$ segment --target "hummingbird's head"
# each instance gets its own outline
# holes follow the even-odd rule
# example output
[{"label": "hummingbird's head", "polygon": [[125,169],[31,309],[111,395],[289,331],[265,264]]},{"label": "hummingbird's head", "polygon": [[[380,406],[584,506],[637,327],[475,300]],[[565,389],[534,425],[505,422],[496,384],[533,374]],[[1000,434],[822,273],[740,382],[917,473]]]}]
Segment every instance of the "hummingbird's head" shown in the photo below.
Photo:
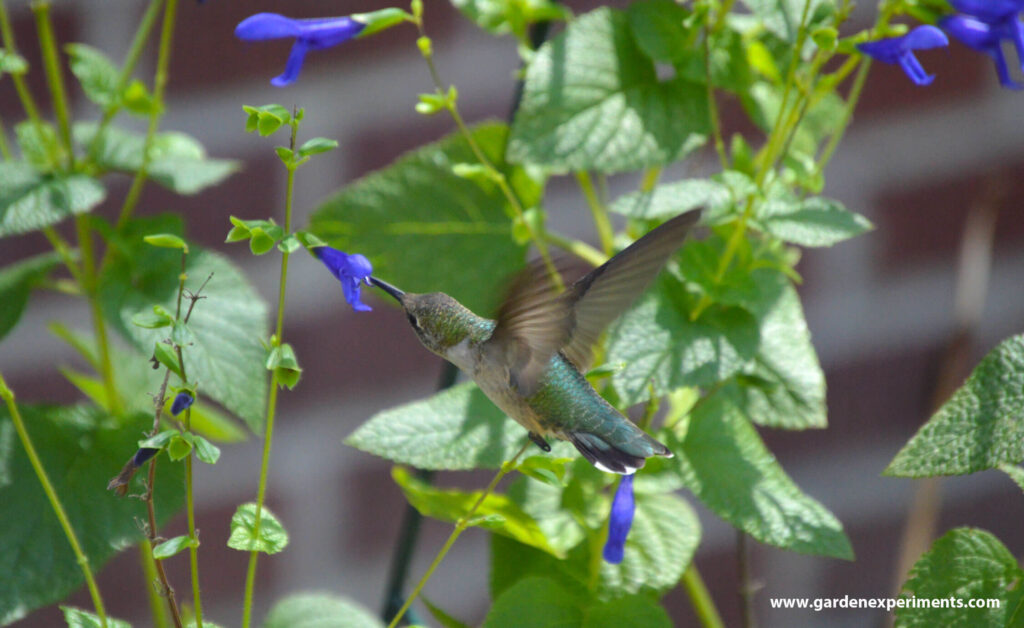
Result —
[{"label": "hummingbird's head", "polygon": [[444,357],[446,350],[462,341],[468,334],[473,323],[478,317],[449,295],[440,292],[420,294],[407,293],[375,277],[369,277],[370,284],[380,288],[396,299],[403,308],[410,324],[423,345],[430,350]]}]

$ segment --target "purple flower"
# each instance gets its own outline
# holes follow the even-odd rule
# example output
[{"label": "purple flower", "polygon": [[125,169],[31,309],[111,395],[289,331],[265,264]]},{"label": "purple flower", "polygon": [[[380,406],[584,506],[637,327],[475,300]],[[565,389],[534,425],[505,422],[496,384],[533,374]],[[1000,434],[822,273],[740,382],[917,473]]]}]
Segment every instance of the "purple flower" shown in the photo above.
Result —
[{"label": "purple flower", "polygon": [[153,448],[139,448],[133,457],[131,463],[136,467],[140,467],[160,451],[159,449]]},{"label": "purple flower", "polygon": [[1012,40],[1020,60],[1024,64],[1024,26],[1018,18],[1019,13],[1024,9],[1024,0],[952,0],[952,4],[961,14],[942,17],[938,24],[955,38],[974,50],[987,54],[994,59],[1000,83],[1005,87],[1020,89],[1024,87],[1010,77],[1008,64],[1001,45],[1004,40]]},{"label": "purple flower", "polygon": [[349,254],[328,246],[320,246],[310,249],[312,254],[320,260],[341,283],[345,299],[356,311],[371,311],[372,308],[360,301],[361,284],[372,274],[372,266],[368,259],[360,254]]},{"label": "purple flower", "polygon": [[171,409],[172,415],[176,416],[189,407],[194,403],[194,397],[188,392],[182,391],[177,394],[172,404]]},{"label": "purple flower", "polygon": [[926,73],[912,51],[947,46],[948,40],[945,34],[934,26],[923,25],[916,28],[903,36],[862,43],[856,46],[860,51],[877,60],[892,64],[899,64],[904,71],[913,82],[920,86],[928,85],[934,80],[935,76]]},{"label": "purple flower", "polygon": [[260,13],[251,16],[239,23],[235,30],[236,37],[246,41],[262,41],[285,38],[295,39],[284,73],[272,79],[271,84],[278,87],[289,85],[297,79],[307,52],[311,50],[320,50],[332,47],[357,37],[366,27],[366,23],[348,16],[332,18],[294,19],[271,13]]},{"label": "purple flower", "polygon": [[622,562],[624,555],[624,545],[632,524],[635,511],[635,501],[633,491],[633,482],[634,474],[623,476],[621,480],[613,500],[610,515],[608,537],[603,552],[604,560],[609,563],[618,564]]}]

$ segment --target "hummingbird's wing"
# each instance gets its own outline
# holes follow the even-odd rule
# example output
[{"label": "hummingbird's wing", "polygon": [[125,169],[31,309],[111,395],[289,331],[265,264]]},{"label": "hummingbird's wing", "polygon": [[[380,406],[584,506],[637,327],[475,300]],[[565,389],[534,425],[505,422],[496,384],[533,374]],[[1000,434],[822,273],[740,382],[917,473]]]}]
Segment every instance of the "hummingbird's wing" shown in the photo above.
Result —
[{"label": "hummingbird's wing", "polygon": [[680,246],[688,231],[701,215],[699,209],[673,218],[644,236],[605,263],[578,280],[563,293],[558,293],[543,262],[534,262],[514,280],[498,313],[495,330],[483,347],[496,359],[509,366],[511,379],[521,393],[528,396],[534,392],[553,355],[560,350],[581,370],[589,369],[592,348],[605,327],[625,311],[655,277],[673,252]]},{"label": "hummingbird's wing", "polygon": [[657,276],[673,252],[680,247],[691,227],[699,220],[701,213],[699,209],[676,216],[653,230],[610,259],[575,282],[566,292],[566,299],[572,303],[572,327],[567,341],[562,351],[583,373],[590,368],[593,348],[603,330],[626,310]]}]

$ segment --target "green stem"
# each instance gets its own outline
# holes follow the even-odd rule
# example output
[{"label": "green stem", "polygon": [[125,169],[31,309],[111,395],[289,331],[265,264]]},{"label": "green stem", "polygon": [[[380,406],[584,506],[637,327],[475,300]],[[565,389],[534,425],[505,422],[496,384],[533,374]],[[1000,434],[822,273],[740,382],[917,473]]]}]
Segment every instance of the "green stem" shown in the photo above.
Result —
[{"label": "green stem", "polygon": [[164,108],[164,96],[168,75],[168,69],[176,18],[177,0],[167,0],[165,7],[160,40],[157,64],[154,81],[153,97],[154,103],[144,140],[142,162],[127,193],[116,225],[118,229],[124,226],[133,213],[148,175],[151,148]]},{"label": "green stem", "polygon": [[40,47],[42,54],[45,73],[58,124],[60,142],[67,158],[67,168],[71,169],[74,158],[71,141],[70,118],[65,87],[58,57],[58,52],[51,19],[49,2],[40,1],[32,3],[32,9],[35,18]]},{"label": "green stem", "polygon": [[596,267],[601,265],[609,259],[609,256],[603,253],[590,245],[578,240],[568,238],[556,232],[545,230],[543,237],[547,242],[564,250],[573,254]]},{"label": "green stem", "polygon": [[[270,377],[270,390],[268,395],[265,434],[253,529],[254,538],[259,538],[262,513],[265,497],[278,391],[278,385],[272,373]],[[250,627],[255,580],[259,551],[253,549],[250,553],[246,578],[243,608],[243,628]],[[279,344],[282,340],[289,253],[283,251],[280,274],[278,308],[275,329],[275,336]],[[295,165],[289,165],[287,173],[287,182],[286,187],[284,233],[291,233]],[[290,146],[294,153],[296,143],[297,125],[292,123]]]},{"label": "green stem", "polygon": [[848,97],[842,119],[836,131],[830,138],[815,169],[815,176],[822,174],[830,161],[841,140],[850,121],[854,110],[864,86],[870,69],[871,61],[869,57],[864,56]]},{"label": "green stem", "polygon": [[614,252],[614,231],[608,215],[607,209],[598,197],[589,173],[585,171],[577,171],[575,176],[590,209],[604,253],[609,256]]},{"label": "green stem", "polygon": [[712,79],[710,56],[710,46],[711,30],[705,28],[705,34],[703,40],[704,64],[705,75],[706,95],[716,152],[718,156],[722,170],[729,169],[729,160],[725,148],[717,106]]},{"label": "green stem", "polygon": [[658,166],[648,168],[644,171],[640,187],[639,188],[642,193],[651,193],[654,189],[662,173],[662,168]]},{"label": "green stem", "polygon": [[140,561],[144,576],[145,588],[149,601],[151,614],[155,628],[169,628],[169,619],[167,611],[155,587],[149,584],[159,580],[157,568],[152,553],[152,545],[148,539],[144,539],[139,545]]},{"label": "green stem", "polygon": [[692,562],[682,576],[682,583],[694,607],[696,614],[705,628],[724,628],[725,625],[709,592],[695,564]]},{"label": "green stem", "polygon": [[100,373],[103,381],[109,407],[114,414],[121,412],[121,403],[116,387],[110,354],[107,332],[97,292],[97,278],[92,237],[87,215],[78,215],[75,219],[78,236],[82,270],[81,277],[82,289],[89,303],[99,352],[100,364]]},{"label": "green stem", "polygon": [[716,16],[716,20],[712,28],[712,32],[719,32],[724,25],[727,16],[731,10],[735,0],[725,0],[724,4],[720,8]]},{"label": "green stem", "polygon": [[425,585],[457,539],[468,526],[475,513],[485,500],[494,490],[501,479],[508,473],[516,468],[516,462],[531,444],[528,440],[511,460],[504,463],[501,468],[471,508],[456,522],[455,527],[443,546],[408,598],[392,620],[387,628],[395,628],[409,608],[421,592]]},{"label": "green stem", "polygon": [[[125,90],[144,49],[159,13],[163,0],[151,0],[143,17],[139,24],[119,75],[116,92],[121,95]],[[91,144],[89,153],[93,154],[98,143],[106,128],[121,107],[121,103],[116,99],[104,109],[103,115]]]},{"label": "green stem", "polygon": [[19,410],[14,401],[14,393],[7,386],[2,374],[0,374],[0,396],[4,399],[17,432],[28,458],[61,525],[84,576],[97,615],[103,628],[107,626],[106,612],[101,595],[89,566],[89,560],[82,549],[73,528],[61,502],[30,439]]},{"label": "green stem", "polygon": [[13,160],[13,154],[8,142],[6,128],[1,117],[0,120],[0,154],[5,162],[9,162]]},{"label": "green stem", "polygon": [[70,247],[56,231],[52,226],[47,226],[42,229],[43,233],[68,269],[81,291],[85,291],[84,280],[81,269],[75,261],[73,253]]},{"label": "green stem", "polygon": [[[17,92],[23,108],[27,116],[34,126],[38,135],[46,145],[47,152],[52,162],[57,163],[56,148],[50,142],[46,142],[43,123],[37,107],[24,79],[22,74],[12,74],[11,79]],[[17,54],[17,47],[16,43],[4,0],[0,0],[0,40],[2,40],[3,46],[10,53]]]}]

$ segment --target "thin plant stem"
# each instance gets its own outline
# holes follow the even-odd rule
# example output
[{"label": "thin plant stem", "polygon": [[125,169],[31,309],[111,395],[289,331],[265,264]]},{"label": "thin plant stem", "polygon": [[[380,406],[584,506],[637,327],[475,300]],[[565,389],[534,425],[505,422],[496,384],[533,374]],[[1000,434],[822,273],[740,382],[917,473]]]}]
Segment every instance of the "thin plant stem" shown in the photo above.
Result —
[{"label": "thin plant stem", "polygon": [[[253,537],[259,539],[262,514],[266,491],[269,463],[279,386],[271,372],[267,406],[265,432],[253,528]],[[246,628],[250,626],[255,579],[259,550],[251,550],[249,558],[245,586],[242,627]],[[275,339],[280,344],[282,340],[289,253],[285,250],[282,254],[279,288],[278,308],[275,329]],[[296,165],[288,165],[286,186],[284,232],[290,233],[291,229],[294,183]],[[290,147],[294,154],[296,144],[297,124],[293,121],[291,130]]]},{"label": "thin plant stem", "polygon": [[[25,113],[35,128],[37,134],[44,143],[51,162],[56,163],[57,159],[56,146],[46,140],[43,123],[37,107],[22,74],[12,74],[11,78]],[[2,40],[3,46],[9,53],[17,54],[17,46],[4,0],[0,0],[0,40]]]},{"label": "thin plant stem", "polygon": [[57,45],[53,30],[49,2],[41,1],[32,3],[32,9],[35,18],[40,47],[43,59],[44,70],[58,124],[59,139],[66,156],[68,170],[72,167],[74,159],[71,140],[70,117],[67,102],[66,91],[58,57]]},{"label": "thin plant stem", "polygon": [[714,146],[723,170],[729,169],[729,161],[725,148],[717,106],[712,78],[710,55],[710,42],[712,31],[705,27],[703,43],[705,79],[707,103],[712,127]]},{"label": "thin plant stem", "polygon": [[[159,457],[155,456],[150,460],[147,478],[147,490],[144,496],[147,507],[147,539],[152,546],[155,542],[157,526],[154,499],[156,463]],[[183,622],[177,603],[174,589],[171,585],[163,565],[163,560],[155,560],[154,562],[162,589],[161,593],[167,600],[175,628],[183,628]],[[165,376],[161,391],[156,400],[157,410],[154,421],[154,425],[158,426],[160,414],[164,404],[166,388],[169,378],[170,370]],[[154,433],[158,430],[155,426]]]},{"label": "thin plant stem", "polygon": [[754,628],[756,624],[753,602],[756,589],[750,573],[749,545],[746,533],[741,530],[736,530],[736,536],[737,568],[739,581],[738,586],[738,594],[742,619],[742,627],[747,628]]},{"label": "thin plant stem", "polygon": [[[444,86],[433,59],[432,51],[428,48],[420,50],[426,63],[437,94],[443,98],[448,112],[479,163],[487,169],[490,176],[496,183],[508,202],[518,220],[523,221],[531,240],[535,245],[556,288],[560,290],[565,287],[560,274],[551,258],[545,241],[530,222],[524,218],[524,207],[509,184],[506,175],[496,168],[487,156],[482,151],[462,117],[454,100],[447,98]],[[422,38],[427,38],[421,19],[415,22]]]},{"label": "thin plant stem", "polygon": [[149,602],[151,614],[155,628],[167,628],[169,624],[168,611],[164,606],[155,588],[149,584],[159,579],[155,560],[152,554],[152,545],[148,539],[143,539],[139,545],[140,562],[142,567],[146,584],[145,588]]},{"label": "thin plant stem", "polygon": [[108,624],[103,600],[89,565],[89,560],[82,548],[61,502],[32,443],[19,410],[14,400],[14,393],[8,387],[1,373],[0,376],[0,395],[6,403],[11,418],[27,456],[57,517],[84,576],[96,613],[103,628]]},{"label": "thin plant stem", "polygon": [[705,628],[724,628],[725,625],[709,592],[695,564],[692,560],[682,577],[682,584],[690,599],[699,620]]},{"label": "thin plant stem", "polygon": [[118,229],[124,226],[133,213],[148,175],[151,147],[164,110],[164,97],[176,18],[177,0],[166,0],[159,47],[157,65],[154,80],[153,98],[154,102],[153,109],[150,115],[143,147],[142,163],[133,180],[124,202],[116,225]]},{"label": "thin plant stem", "polygon": [[0,120],[0,156],[2,156],[4,162],[9,162],[13,160],[13,154],[7,139],[7,132],[1,117]]},{"label": "thin plant stem", "polygon": [[97,291],[97,276],[91,232],[88,215],[79,215],[75,217],[81,261],[81,288],[89,303],[99,351],[100,371],[107,399],[107,406],[115,413],[121,412],[121,401],[116,388],[110,354],[108,336]]},{"label": "thin plant stem", "polygon": [[720,8],[717,14],[715,23],[712,28],[712,32],[719,32],[725,23],[725,21],[735,1],[736,0],[725,0],[724,4]]},{"label": "thin plant stem", "polygon": [[[139,24],[120,72],[116,89],[117,93],[123,93],[137,65],[158,16],[164,0],[151,0]],[[115,100],[104,108],[103,115],[91,144],[89,153],[93,153],[107,126],[120,109],[121,103]]]},{"label": "thin plant stem", "polygon": [[566,251],[595,266],[599,266],[608,260],[609,256],[603,253],[590,245],[578,240],[568,238],[556,232],[545,230],[543,234],[544,239],[549,243]]},{"label": "thin plant stem", "polygon": [[455,527],[443,546],[415,587],[409,597],[389,624],[388,628],[395,628],[413,602],[417,598],[435,570],[439,566],[450,549],[461,534],[468,526],[470,521],[478,509],[489,495],[493,492],[500,480],[511,471],[515,469],[518,460],[531,444],[528,440],[512,459],[504,463],[498,472],[471,508],[456,522]]},{"label": "thin plant stem", "polygon": [[74,255],[69,245],[56,231],[52,226],[47,226],[42,229],[45,236],[48,240],[69,271],[81,290],[84,290],[84,282],[81,269],[74,259]]},{"label": "thin plant stem", "polygon": [[574,173],[577,181],[590,209],[604,253],[609,256],[614,252],[614,230],[611,224],[606,207],[599,198],[596,192],[591,177],[587,171],[579,171]]}]

